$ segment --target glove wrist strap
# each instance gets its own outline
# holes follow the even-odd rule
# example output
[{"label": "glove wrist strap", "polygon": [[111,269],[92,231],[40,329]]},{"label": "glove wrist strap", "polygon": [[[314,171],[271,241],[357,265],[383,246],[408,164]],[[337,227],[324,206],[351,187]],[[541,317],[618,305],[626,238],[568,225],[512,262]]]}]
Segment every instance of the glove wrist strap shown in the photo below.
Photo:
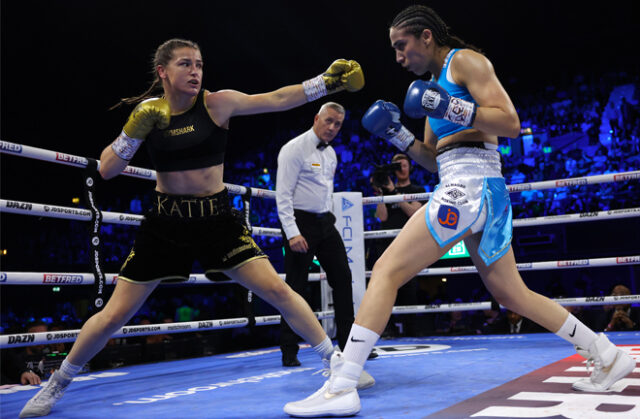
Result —
[{"label": "glove wrist strap", "polygon": [[405,152],[412,146],[415,141],[415,137],[405,126],[401,125],[400,129],[388,140],[403,152]]},{"label": "glove wrist strap", "polygon": [[133,157],[144,140],[129,137],[123,130],[121,133],[111,145],[112,149],[117,156],[126,161],[130,161]]},{"label": "glove wrist strap", "polygon": [[322,75],[307,80],[302,83],[303,88],[308,102],[313,101],[327,95],[327,89]]},{"label": "glove wrist strap", "polygon": [[455,97],[451,97],[447,110],[444,115],[444,119],[457,124],[467,127],[471,126],[475,119],[477,106],[474,103],[460,99]]}]

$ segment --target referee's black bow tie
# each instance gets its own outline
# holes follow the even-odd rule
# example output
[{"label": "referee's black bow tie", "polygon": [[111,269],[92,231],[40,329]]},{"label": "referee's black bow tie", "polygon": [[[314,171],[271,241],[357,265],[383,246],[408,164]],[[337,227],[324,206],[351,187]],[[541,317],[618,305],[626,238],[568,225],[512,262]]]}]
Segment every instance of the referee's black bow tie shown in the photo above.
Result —
[{"label": "referee's black bow tie", "polygon": [[323,150],[331,144],[320,141],[318,145],[317,144],[317,149],[321,150],[321,151]]}]

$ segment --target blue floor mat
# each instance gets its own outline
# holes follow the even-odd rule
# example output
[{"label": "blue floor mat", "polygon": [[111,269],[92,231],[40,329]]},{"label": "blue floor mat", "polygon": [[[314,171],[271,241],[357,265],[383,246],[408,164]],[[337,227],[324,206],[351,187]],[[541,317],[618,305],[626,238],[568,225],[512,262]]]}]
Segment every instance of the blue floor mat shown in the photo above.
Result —
[{"label": "blue floor mat", "polygon": [[[474,417],[507,417],[494,407],[488,410],[487,406],[516,405],[507,397],[529,391],[528,387],[548,389],[567,398],[584,394],[571,391],[570,379],[587,376],[583,359],[578,357],[571,345],[552,334],[532,334],[528,335],[506,335],[410,338],[379,341],[376,347],[380,356],[366,363],[365,369],[376,379],[376,386],[360,392],[362,410],[357,417],[376,418],[445,418],[470,417],[481,410],[495,415]],[[248,418],[287,418],[282,409],[286,402],[301,399],[318,389],[326,379],[318,372],[323,365],[311,348],[303,348],[298,354],[303,366],[292,368],[282,368],[277,347],[261,350],[126,367],[78,376],[48,417],[53,418]],[[596,408],[608,418],[630,418],[640,411],[640,370],[630,375],[623,390],[602,396],[612,396]],[[26,401],[36,393],[38,386],[20,386],[0,389],[0,417],[16,418]],[[625,345],[640,361],[640,332],[608,333],[614,344]],[[568,377],[554,380],[567,381],[542,384],[540,376],[555,375],[559,371]],[[531,402],[534,407],[544,402]]]}]

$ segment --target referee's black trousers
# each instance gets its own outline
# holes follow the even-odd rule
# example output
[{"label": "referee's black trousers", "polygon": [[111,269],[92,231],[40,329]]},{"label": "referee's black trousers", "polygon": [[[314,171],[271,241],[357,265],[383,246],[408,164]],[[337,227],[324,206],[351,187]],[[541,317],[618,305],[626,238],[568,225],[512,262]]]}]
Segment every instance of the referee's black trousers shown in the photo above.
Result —
[{"label": "referee's black trousers", "polygon": [[[309,296],[307,291],[309,268],[315,255],[326,274],[328,283],[332,289],[338,345],[344,350],[354,318],[352,288],[352,278],[343,241],[335,226],[335,217],[332,213],[316,214],[298,210],[294,210],[296,223],[302,235],[307,242],[309,249],[306,253],[295,252],[290,249],[288,239],[284,239],[285,255],[285,267],[286,281],[292,289],[302,296],[305,300],[309,301]],[[280,345],[283,354],[288,356],[297,354],[299,338],[284,320],[281,323]]]}]

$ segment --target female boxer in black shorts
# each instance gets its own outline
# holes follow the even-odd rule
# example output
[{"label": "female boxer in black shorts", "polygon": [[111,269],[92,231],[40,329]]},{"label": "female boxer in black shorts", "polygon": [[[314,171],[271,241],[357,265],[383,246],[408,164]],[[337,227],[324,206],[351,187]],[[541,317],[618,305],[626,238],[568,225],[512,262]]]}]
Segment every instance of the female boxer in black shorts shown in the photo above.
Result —
[{"label": "female boxer in black shorts", "polygon": [[[164,43],[157,49],[153,64],[155,79],[150,88],[139,97],[126,99],[124,103],[138,103],[118,137],[102,151],[99,171],[103,178],[109,179],[121,173],[142,143],[146,142],[157,175],[154,202],[138,231],[133,248],[121,269],[115,289],[104,309],[90,318],[84,325],[72,349],[60,369],[54,373],[46,386],[27,403],[19,417],[34,417],[48,414],[74,376],[137,311],[160,282],[187,280],[194,260],[199,260],[207,275],[221,272],[251,290],[278,309],[290,326],[325,358],[333,351],[333,346],[307,303],[280,278],[266,257],[253,241],[246,227],[231,214],[228,196],[223,181],[224,155],[230,119],[234,116],[284,111],[340,90],[357,91],[364,85],[363,72],[356,61],[336,60],[325,73],[299,84],[287,86],[268,93],[249,95],[233,90],[209,91],[202,89],[203,61],[198,45],[188,40],[173,39]],[[156,90],[162,90],[162,97],[153,96]]]}]

